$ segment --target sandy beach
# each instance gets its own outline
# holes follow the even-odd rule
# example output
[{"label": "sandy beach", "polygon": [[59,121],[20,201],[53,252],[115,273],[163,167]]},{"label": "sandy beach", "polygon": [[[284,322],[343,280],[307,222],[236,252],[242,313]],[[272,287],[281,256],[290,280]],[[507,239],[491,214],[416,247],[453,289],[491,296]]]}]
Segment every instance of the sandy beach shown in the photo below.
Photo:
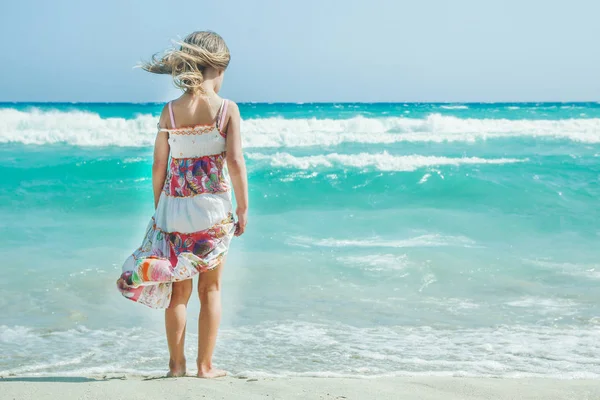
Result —
[{"label": "sandy beach", "polygon": [[8,377],[1,379],[0,399],[53,399],[72,400],[117,399],[140,400],[173,398],[182,399],[299,399],[423,399],[437,400],[484,399],[502,400],[507,399],[541,399],[545,400],[560,399],[594,400],[600,398],[600,380],[565,380],[538,378],[515,379],[430,377],[405,377],[362,379],[336,378],[266,378],[254,379],[230,377],[214,380],[204,380],[191,377],[179,378],[144,377],[116,375],[99,377]]}]

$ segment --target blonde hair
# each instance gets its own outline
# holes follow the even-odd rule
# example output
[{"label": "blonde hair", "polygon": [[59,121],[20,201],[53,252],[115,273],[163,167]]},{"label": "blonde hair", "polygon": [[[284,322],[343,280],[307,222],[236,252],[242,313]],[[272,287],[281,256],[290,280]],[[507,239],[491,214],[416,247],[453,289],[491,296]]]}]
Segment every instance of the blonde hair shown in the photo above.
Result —
[{"label": "blonde hair", "polygon": [[141,68],[151,73],[172,75],[175,86],[192,93],[203,92],[202,84],[204,80],[203,72],[208,68],[213,68],[219,70],[225,70],[230,62],[230,52],[223,38],[215,32],[207,31],[198,31],[190,34],[181,42],[174,42],[180,47],[167,50],[162,56],[155,54],[150,61],[142,64]]}]

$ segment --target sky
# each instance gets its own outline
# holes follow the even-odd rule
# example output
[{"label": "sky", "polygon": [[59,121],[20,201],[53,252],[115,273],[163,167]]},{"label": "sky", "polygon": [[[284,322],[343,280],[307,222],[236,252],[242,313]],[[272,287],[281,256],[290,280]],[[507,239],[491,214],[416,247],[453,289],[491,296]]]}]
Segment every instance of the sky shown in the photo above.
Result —
[{"label": "sky", "polygon": [[179,95],[169,76],[154,75],[132,67],[193,31],[210,29],[222,35],[230,48],[232,59],[225,78],[222,95],[238,102],[453,102],[536,101],[600,101],[600,23],[600,0],[545,1],[531,0],[301,0],[238,0],[210,1],[122,0],[84,1],[0,0],[0,101],[137,102],[165,101]]}]

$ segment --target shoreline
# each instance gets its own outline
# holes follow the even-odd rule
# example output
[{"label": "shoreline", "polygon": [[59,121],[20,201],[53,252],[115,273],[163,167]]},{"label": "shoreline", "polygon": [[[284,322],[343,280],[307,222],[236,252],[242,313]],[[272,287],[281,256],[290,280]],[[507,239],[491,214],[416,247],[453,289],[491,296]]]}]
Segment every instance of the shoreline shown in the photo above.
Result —
[{"label": "shoreline", "polygon": [[2,398],[10,399],[33,398],[43,400],[57,399],[72,400],[84,398],[88,400],[114,399],[214,398],[235,400],[249,399],[399,399],[457,400],[462,399],[541,399],[545,400],[560,399],[600,399],[600,380],[583,379],[527,378],[409,377],[380,377],[367,379],[349,378],[312,378],[306,377],[278,378],[253,378],[229,377],[207,380],[193,377],[167,378],[160,376],[140,376],[116,374],[108,374],[101,376],[91,376],[4,377],[0,379]]}]

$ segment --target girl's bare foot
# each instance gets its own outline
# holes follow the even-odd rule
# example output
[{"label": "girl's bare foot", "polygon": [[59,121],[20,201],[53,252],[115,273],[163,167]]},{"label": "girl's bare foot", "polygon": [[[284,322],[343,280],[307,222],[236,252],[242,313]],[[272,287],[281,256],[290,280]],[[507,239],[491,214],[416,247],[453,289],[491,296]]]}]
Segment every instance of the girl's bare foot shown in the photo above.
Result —
[{"label": "girl's bare foot", "polygon": [[177,365],[171,361],[169,363],[169,372],[167,373],[167,377],[182,377],[186,375],[186,367],[185,362],[181,364]]},{"label": "girl's bare foot", "polygon": [[169,371],[166,376],[169,377],[182,377],[186,375],[186,371],[184,370],[182,371]]},{"label": "girl's bare foot", "polygon": [[199,369],[196,377],[209,379],[223,377],[227,375],[226,371],[213,368],[207,370],[203,370]]}]

